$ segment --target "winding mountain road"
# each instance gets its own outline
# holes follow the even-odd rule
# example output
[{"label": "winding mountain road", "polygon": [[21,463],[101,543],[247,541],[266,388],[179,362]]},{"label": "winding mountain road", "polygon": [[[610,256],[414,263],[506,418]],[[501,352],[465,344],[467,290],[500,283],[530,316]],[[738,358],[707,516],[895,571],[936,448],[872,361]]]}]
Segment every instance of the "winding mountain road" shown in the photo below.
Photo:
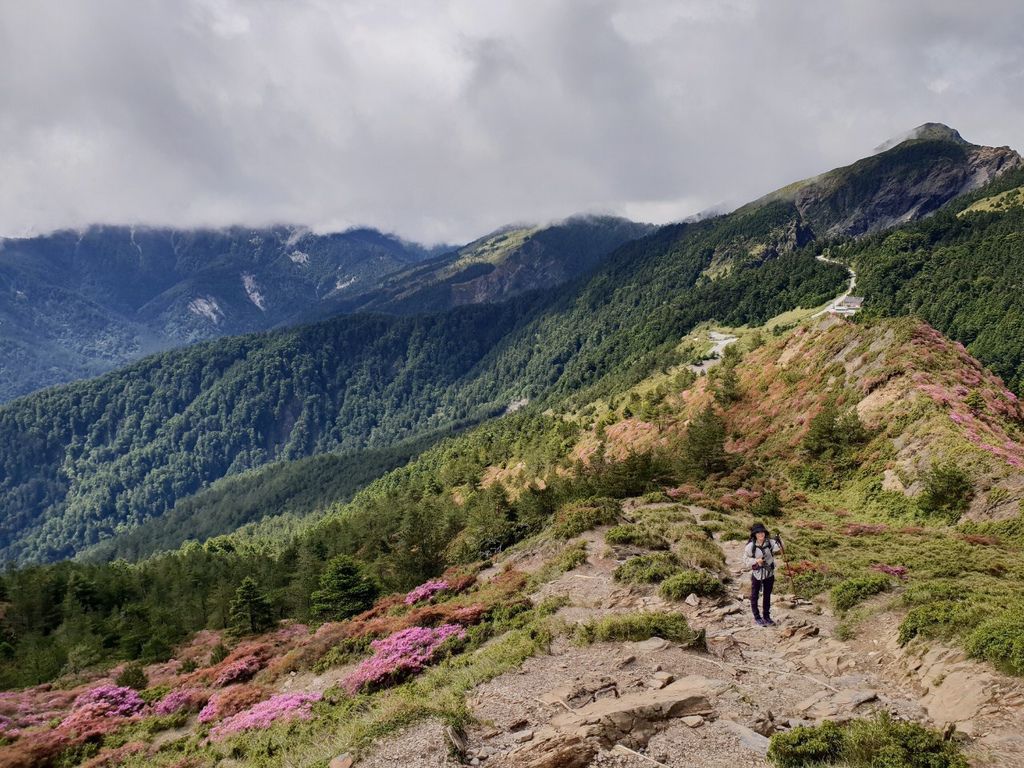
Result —
[{"label": "winding mountain road", "polygon": [[727,347],[738,340],[737,336],[722,333],[714,331],[708,331],[708,339],[714,343],[708,354],[710,356],[699,364],[689,366],[690,370],[698,374],[705,373],[720,362],[725,349]]},{"label": "winding mountain road", "polygon": [[834,264],[845,267],[850,275],[850,279],[846,291],[838,296],[823,309],[811,316],[817,317],[830,311],[834,311],[839,304],[851,294],[856,284],[856,273],[851,267],[836,260],[828,258],[819,254],[816,259],[823,262]]}]

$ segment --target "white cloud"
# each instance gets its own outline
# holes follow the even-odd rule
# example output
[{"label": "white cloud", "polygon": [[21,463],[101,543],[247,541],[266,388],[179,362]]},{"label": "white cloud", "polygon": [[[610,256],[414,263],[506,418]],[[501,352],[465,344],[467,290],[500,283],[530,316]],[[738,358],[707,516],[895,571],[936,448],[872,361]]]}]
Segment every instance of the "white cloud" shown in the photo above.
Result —
[{"label": "white cloud", "polygon": [[1024,6],[1011,0],[882,2],[875,0],[809,4],[795,0],[647,0],[449,0],[329,2],[325,0],[95,0],[80,2],[0,0],[0,235],[100,222],[193,225],[287,222],[323,229],[358,222],[422,240],[467,240],[507,221],[546,220],[593,209],[663,220],[723,200],[744,201],[781,184],[856,159],[887,138],[925,121],[947,121],[973,142],[1024,146],[1024,51],[1016,34],[1024,25]]}]

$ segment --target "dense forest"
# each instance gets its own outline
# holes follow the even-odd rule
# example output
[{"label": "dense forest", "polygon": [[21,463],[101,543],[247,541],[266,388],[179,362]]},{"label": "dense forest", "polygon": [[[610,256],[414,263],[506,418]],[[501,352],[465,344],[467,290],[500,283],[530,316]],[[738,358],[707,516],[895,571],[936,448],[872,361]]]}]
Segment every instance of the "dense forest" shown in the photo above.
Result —
[{"label": "dense forest", "polygon": [[250,471],[220,479],[197,493],[180,500],[162,516],[151,518],[139,526],[104,540],[82,553],[82,559],[97,561],[121,559],[137,560],[157,552],[175,549],[186,540],[204,541],[271,517],[299,520],[351,499],[355,492],[389,471],[404,464],[451,431],[445,430],[398,443],[388,448],[371,449],[345,454],[325,453],[290,461],[278,461]]},{"label": "dense forest", "polygon": [[[810,251],[794,251],[795,208],[781,202],[738,216],[668,227],[617,250],[593,276],[565,290],[528,294],[500,304],[459,308],[443,314],[411,317],[350,316],[278,333],[232,338],[155,356],[100,378],[38,393],[0,407],[0,504],[6,511],[0,557],[16,561],[56,559],[73,555],[116,531],[133,528],[216,480],[280,459],[296,459],[322,452],[384,447],[419,434],[490,417],[520,398],[553,402],[571,395],[582,400],[629,385],[654,368],[676,362],[678,340],[697,323],[713,318],[726,323],[759,322],[792,307],[818,304],[836,292],[845,278],[842,268],[815,261]],[[734,255],[740,263],[712,281],[704,272],[710,264]],[[748,258],[757,245],[759,259]]]}]

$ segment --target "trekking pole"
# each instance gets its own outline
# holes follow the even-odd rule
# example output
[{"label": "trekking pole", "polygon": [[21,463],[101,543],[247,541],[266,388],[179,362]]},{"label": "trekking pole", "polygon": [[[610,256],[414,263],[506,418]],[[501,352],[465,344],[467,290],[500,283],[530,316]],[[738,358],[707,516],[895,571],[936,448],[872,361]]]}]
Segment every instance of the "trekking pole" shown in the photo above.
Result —
[{"label": "trekking pole", "polygon": [[785,569],[790,587],[790,594],[796,594],[793,573],[791,566],[791,561],[788,550],[786,548],[783,544],[779,533],[777,532],[775,536],[775,541],[783,550],[785,561]]}]

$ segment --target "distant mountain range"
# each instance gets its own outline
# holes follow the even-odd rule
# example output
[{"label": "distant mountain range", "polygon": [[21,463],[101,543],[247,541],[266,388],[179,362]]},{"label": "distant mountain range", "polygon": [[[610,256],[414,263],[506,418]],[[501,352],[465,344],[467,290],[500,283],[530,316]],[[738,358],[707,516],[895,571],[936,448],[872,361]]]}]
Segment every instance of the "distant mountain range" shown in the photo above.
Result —
[{"label": "distant mountain range", "polygon": [[271,329],[356,311],[409,313],[504,299],[530,289],[552,287],[587,270],[616,247],[650,229],[618,218],[580,218],[550,226],[505,229],[460,249],[447,246],[428,248],[365,228],[321,236],[295,228],[204,230],[191,231],[121,227],[94,227],[82,232],[63,231],[39,238],[0,240],[0,402],[48,386],[96,375],[149,353],[209,339]]}]

